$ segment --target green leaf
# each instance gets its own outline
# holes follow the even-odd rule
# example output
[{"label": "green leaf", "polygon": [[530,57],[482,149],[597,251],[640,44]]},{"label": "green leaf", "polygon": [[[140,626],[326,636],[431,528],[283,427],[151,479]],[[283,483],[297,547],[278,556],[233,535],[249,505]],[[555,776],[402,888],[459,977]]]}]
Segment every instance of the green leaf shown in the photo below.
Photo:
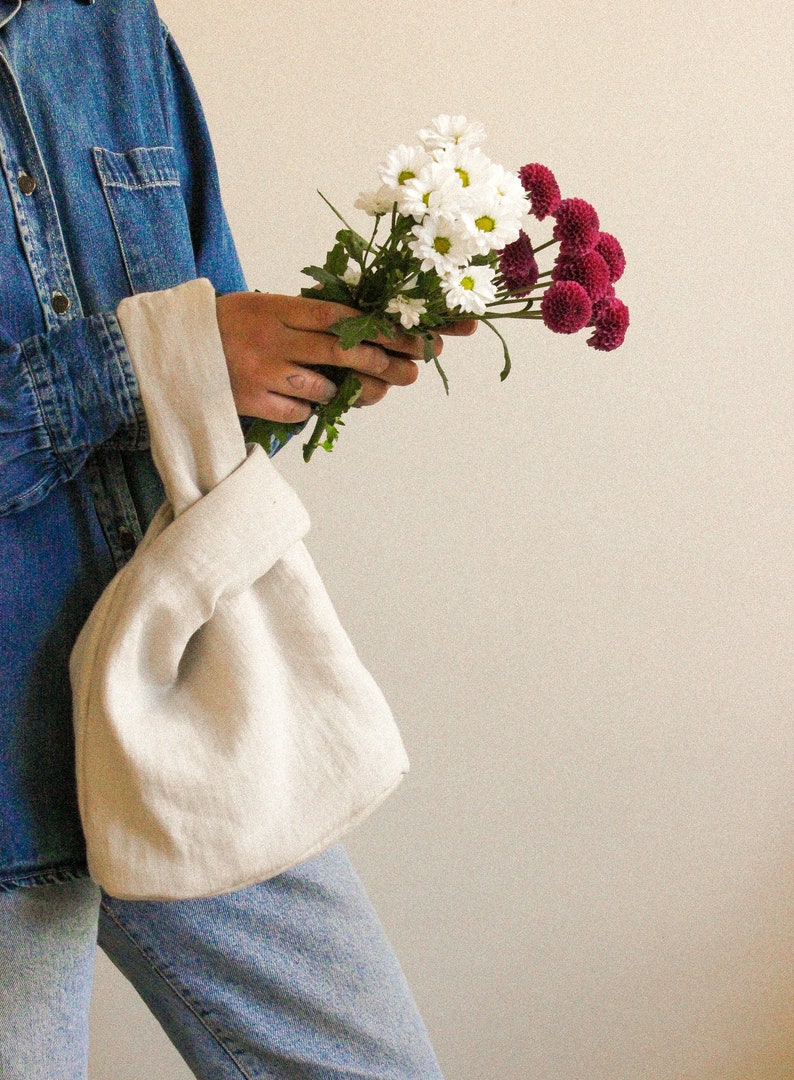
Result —
[{"label": "green leaf", "polygon": [[500,373],[500,380],[503,381],[508,377],[511,369],[511,361],[507,343],[504,337],[496,328],[489,319],[483,318],[479,320],[486,325],[499,339],[502,345],[503,350],[504,364],[502,371]]},{"label": "green leaf", "polygon": [[337,243],[328,254],[325,263],[324,269],[334,276],[341,277],[345,272],[348,266],[349,258],[346,249],[341,243]]},{"label": "green leaf", "polygon": [[310,438],[303,448],[303,458],[308,463],[318,446],[330,452],[339,435],[339,428],[345,424],[341,418],[354,404],[360,395],[362,388],[361,382],[352,371],[346,371],[333,400],[317,409],[317,422]]},{"label": "green leaf", "polygon": [[245,433],[246,442],[260,444],[269,455],[271,453],[273,439],[282,446],[286,444],[292,436],[302,428],[303,424],[289,424],[257,418],[250,424]]},{"label": "green leaf", "polygon": [[442,380],[446,395],[449,396],[449,386],[448,379],[444,370],[439,361],[434,348],[434,340],[431,334],[423,334],[424,342],[424,359],[426,363],[432,360]]},{"label": "green leaf", "polygon": [[336,234],[337,242],[344,248],[355,261],[361,265],[363,261],[365,252],[368,247],[368,241],[351,229],[341,230]]},{"label": "green leaf", "polygon": [[353,302],[353,297],[348,285],[337,276],[323,268],[315,266],[308,266],[301,271],[321,284],[322,288],[308,287],[301,290],[301,295],[306,297],[340,303],[350,306]]},{"label": "green leaf", "polygon": [[350,349],[366,340],[374,340],[383,334],[390,338],[394,336],[394,326],[388,318],[375,312],[367,312],[357,316],[353,316],[342,319],[333,324],[329,329],[338,335],[342,349]]}]

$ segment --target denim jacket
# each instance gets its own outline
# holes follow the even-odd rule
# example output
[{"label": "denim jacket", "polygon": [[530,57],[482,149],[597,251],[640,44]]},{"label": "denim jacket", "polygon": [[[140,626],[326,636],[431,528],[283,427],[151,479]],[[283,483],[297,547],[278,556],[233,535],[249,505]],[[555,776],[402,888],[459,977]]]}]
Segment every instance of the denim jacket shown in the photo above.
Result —
[{"label": "denim jacket", "polygon": [[115,316],[116,305],[128,294],[167,288],[197,277],[208,277],[222,293],[246,288],[220,199],[214,158],[200,104],[180,54],[149,0],[0,0],[0,369],[0,859],[0,888],[68,879],[85,873],[84,844],[77,811],[68,659],[75,636],[105,585],[130,555],[163,495],[148,452],[145,420],[124,339]]}]

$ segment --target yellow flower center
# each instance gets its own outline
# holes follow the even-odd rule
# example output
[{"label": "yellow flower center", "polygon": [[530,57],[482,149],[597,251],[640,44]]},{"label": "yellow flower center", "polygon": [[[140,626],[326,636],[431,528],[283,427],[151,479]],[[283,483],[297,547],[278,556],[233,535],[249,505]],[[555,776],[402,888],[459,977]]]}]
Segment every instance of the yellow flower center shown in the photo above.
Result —
[{"label": "yellow flower center", "polygon": [[467,275],[462,278],[460,282],[460,286],[464,289],[469,290],[473,290],[475,287],[475,281],[471,275]]},{"label": "yellow flower center", "polygon": [[484,215],[475,219],[475,224],[480,231],[489,232],[494,230],[496,222],[490,215]]},{"label": "yellow flower center", "polygon": [[428,190],[422,197],[422,201],[424,205],[429,207],[430,193]]},{"label": "yellow flower center", "polygon": [[397,179],[399,186],[403,184],[408,180],[414,178],[416,174],[412,171],[407,169],[400,172]]},{"label": "yellow flower center", "polygon": [[470,186],[470,180],[469,173],[461,167],[457,167],[455,171],[458,175],[464,188]]},{"label": "yellow flower center", "polygon": [[449,238],[441,236],[437,236],[434,240],[433,245],[434,249],[441,254],[445,255],[450,251],[452,244]]}]

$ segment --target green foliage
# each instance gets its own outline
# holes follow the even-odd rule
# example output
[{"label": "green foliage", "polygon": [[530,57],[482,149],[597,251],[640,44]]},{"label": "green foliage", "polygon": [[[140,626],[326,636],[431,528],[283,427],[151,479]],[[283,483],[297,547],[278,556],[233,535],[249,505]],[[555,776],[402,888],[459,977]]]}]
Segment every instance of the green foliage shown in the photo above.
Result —
[{"label": "green foliage", "polygon": [[338,334],[341,348],[345,350],[352,348],[364,341],[372,341],[382,335],[388,338],[393,338],[396,329],[392,320],[386,315],[380,314],[374,311],[370,311],[357,316],[348,317],[338,321],[330,327],[331,331]]},{"label": "green foliage", "polygon": [[349,260],[348,252],[342,243],[337,243],[328,254],[324,267],[327,272],[332,275],[341,277],[347,269]]},{"label": "green foliage", "polygon": [[[390,215],[388,234],[382,244],[375,243],[381,217],[376,217],[372,235],[368,241],[352,228],[326,198],[321,196],[345,227],[336,233],[336,242],[327,255],[323,267],[308,266],[302,271],[318,284],[302,289],[302,295],[355,307],[361,314],[339,320],[329,328],[339,339],[342,350],[352,349],[364,342],[393,338],[398,331],[422,338],[424,362],[433,362],[448,395],[449,387],[447,376],[435,353],[433,331],[450,323],[456,317],[447,306],[439,275],[434,269],[421,271],[419,260],[407,245],[415,222],[394,212]],[[311,437],[304,447],[304,459],[308,462],[318,445],[329,452],[338,438],[343,416],[361,394],[361,383],[352,371],[325,366],[318,369],[340,387],[331,402],[316,409],[317,421]],[[418,325],[409,329],[402,328],[398,315],[386,312],[390,301],[400,295],[422,300],[425,308]],[[343,279],[352,261],[360,271],[360,279],[354,286]],[[502,342],[505,361],[502,378],[509,372],[510,360],[504,338],[489,324]],[[494,261],[495,256],[477,256],[471,261],[477,266]]]},{"label": "green foliage", "polygon": [[360,381],[352,371],[346,371],[333,400],[317,408],[317,420],[313,433],[303,449],[304,460],[308,462],[311,458],[315,449],[319,446],[327,451],[331,451],[335,442],[339,435],[339,429],[344,423],[341,418],[355,403],[361,393],[362,387]]},{"label": "green foliage", "polygon": [[337,246],[342,248],[359,266],[363,265],[365,252],[368,246],[367,241],[352,229],[341,230],[336,234]]},{"label": "green foliage", "polygon": [[303,268],[303,273],[317,281],[321,287],[308,287],[301,290],[301,295],[310,298],[340,303],[351,306],[355,303],[354,298],[349,286],[340,278],[323,268],[315,266]]},{"label": "green foliage", "polygon": [[293,435],[299,431],[303,425],[282,423],[257,418],[250,424],[245,434],[246,442],[259,444],[270,454],[273,439],[281,446],[285,445]]}]

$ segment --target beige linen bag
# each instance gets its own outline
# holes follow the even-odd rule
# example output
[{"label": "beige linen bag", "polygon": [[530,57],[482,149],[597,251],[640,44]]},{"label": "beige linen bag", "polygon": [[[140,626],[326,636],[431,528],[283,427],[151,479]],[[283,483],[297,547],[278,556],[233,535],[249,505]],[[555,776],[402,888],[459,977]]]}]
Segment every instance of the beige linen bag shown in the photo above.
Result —
[{"label": "beige linen bag", "polygon": [[150,428],[152,451],[167,497],[130,562],[110,581],[78,638],[71,660],[79,803],[92,877],[111,894],[123,898],[175,899],[214,895],[271,877],[327,847],[378,805],[395,788],[409,764],[386,701],[350,644],[301,539],[309,527],[307,512],[259,446],[246,447],[232,400],[210,282],[196,281],[165,292],[140,295],[121,302],[118,315],[133,362]]}]

